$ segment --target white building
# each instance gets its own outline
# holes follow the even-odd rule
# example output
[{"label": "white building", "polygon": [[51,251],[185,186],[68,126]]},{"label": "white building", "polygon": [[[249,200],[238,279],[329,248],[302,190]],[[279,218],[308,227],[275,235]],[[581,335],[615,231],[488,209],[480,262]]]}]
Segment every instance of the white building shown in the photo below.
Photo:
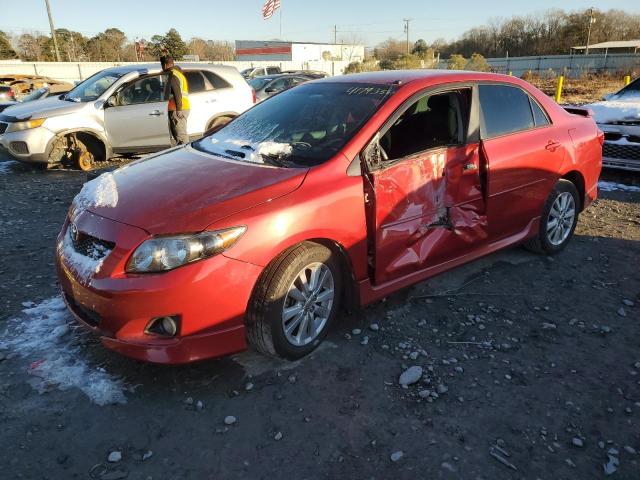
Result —
[{"label": "white building", "polygon": [[290,61],[297,62],[332,61],[360,62],[364,60],[365,50],[364,45],[338,44],[328,44],[304,42],[263,41],[236,40],[236,60],[241,61]]}]

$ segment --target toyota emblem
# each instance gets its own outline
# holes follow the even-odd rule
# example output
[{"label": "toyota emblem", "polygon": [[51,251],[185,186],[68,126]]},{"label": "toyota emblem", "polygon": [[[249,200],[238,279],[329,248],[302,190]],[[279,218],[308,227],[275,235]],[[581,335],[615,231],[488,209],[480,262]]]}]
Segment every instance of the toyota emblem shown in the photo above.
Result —
[{"label": "toyota emblem", "polygon": [[77,226],[76,227],[75,223],[71,223],[70,226],[70,231],[72,240],[77,241],[79,236],[79,232]]}]

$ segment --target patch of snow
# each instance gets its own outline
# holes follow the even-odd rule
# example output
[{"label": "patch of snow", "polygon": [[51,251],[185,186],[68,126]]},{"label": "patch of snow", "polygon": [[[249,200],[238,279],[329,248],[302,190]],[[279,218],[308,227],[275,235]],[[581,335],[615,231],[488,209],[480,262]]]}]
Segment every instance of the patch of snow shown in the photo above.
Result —
[{"label": "patch of snow", "polygon": [[636,192],[640,192],[640,186],[627,185],[613,182],[605,181],[599,181],[598,186],[599,190],[609,192],[613,191]]},{"label": "patch of snow", "polygon": [[640,120],[640,98],[632,98],[625,100],[621,99],[613,101],[603,101],[585,105],[585,106],[593,110],[596,122],[605,124],[617,121],[629,121]]},{"label": "patch of snow", "polygon": [[118,192],[115,177],[113,173],[107,172],[92,180],[84,184],[81,190],[73,201],[73,205],[76,212],[88,209],[92,207],[109,207],[113,208],[117,206],[118,200]]},{"label": "patch of snow", "polygon": [[261,155],[276,157],[289,156],[292,152],[292,146],[286,143],[282,143],[267,141],[269,142],[263,142],[258,145],[258,154]]},{"label": "patch of snow", "polygon": [[124,382],[110,374],[102,368],[90,364],[85,358],[79,329],[69,328],[75,321],[69,313],[62,298],[58,296],[46,300],[32,307],[23,310],[25,315],[9,320],[5,331],[0,337],[0,349],[8,349],[14,351],[21,357],[31,361],[29,373],[39,378],[40,382],[32,385],[42,393],[53,387],[63,390],[78,388],[94,403],[101,405],[126,403]]},{"label": "patch of snow", "polygon": [[74,271],[82,280],[87,281],[100,270],[105,259],[112,250],[100,245],[94,245],[93,249],[89,252],[90,256],[86,256],[78,252],[74,249],[70,233],[68,230],[63,238],[61,247],[62,249],[62,256],[66,265]]}]

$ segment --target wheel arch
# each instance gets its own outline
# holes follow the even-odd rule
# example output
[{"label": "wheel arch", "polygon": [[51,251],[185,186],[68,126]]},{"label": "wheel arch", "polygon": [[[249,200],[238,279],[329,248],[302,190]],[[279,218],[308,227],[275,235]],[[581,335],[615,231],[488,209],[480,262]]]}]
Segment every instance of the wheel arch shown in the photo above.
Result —
[{"label": "wheel arch", "polygon": [[273,256],[261,273],[253,287],[249,303],[253,297],[256,290],[260,284],[272,270],[275,266],[280,264],[290,251],[305,243],[313,243],[329,249],[336,257],[340,264],[343,283],[344,287],[342,307],[348,311],[352,311],[356,309],[360,306],[360,301],[358,285],[354,273],[352,262],[343,245],[332,239],[324,237],[312,237],[307,239],[298,241],[286,247]]},{"label": "wheel arch", "polygon": [[100,146],[105,160],[109,159],[112,155],[112,151],[106,138],[103,133],[93,129],[78,127],[80,128],[67,129],[57,132],[55,136],[51,138],[47,146],[46,152],[47,158],[50,156],[55,141],[62,137],[72,134],[81,134],[93,142],[95,146]]},{"label": "wheel arch", "polygon": [[585,181],[583,176],[580,172],[576,170],[572,170],[564,174],[560,179],[567,180],[574,184],[575,187],[578,192],[580,205],[579,206],[579,211],[582,211],[584,209],[585,201]]},{"label": "wheel arch", "polygon": [[231,111],[228,111],[224,112],[219,112],[214,115],[210,117],[206,124],[205,128],[205,132],[209,130],[214,122],[218,119],[220,118],[227,117],[231,119],[232,119],[238,116],[240,114],[237,112]]}]

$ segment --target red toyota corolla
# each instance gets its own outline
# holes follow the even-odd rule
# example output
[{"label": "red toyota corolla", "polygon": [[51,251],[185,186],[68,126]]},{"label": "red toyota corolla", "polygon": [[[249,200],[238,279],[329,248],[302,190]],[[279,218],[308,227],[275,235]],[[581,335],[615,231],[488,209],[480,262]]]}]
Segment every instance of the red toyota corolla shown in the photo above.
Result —
[{"label": "red toyota corolla", "polygon": [[126,355],[151,362],[181,363],[243,351],[248,342],[260,351],[294,360],[310,352],[324,339],[342,304],[364,305],[414,283],[507,246],[523,243],[548,255],[559,251],[570,241],[580,212],[596,198],[603,137],[587,110],[564,110],[528,83],[512,77],[471,72],[421,71],[393,71],[327,78],[296,87],[252,108],[218,131],[198,141],[131,164],[86,184],[74,201],[57,242],[57,267],[65,299],[74,315],[100,335],[105,345]]}]

